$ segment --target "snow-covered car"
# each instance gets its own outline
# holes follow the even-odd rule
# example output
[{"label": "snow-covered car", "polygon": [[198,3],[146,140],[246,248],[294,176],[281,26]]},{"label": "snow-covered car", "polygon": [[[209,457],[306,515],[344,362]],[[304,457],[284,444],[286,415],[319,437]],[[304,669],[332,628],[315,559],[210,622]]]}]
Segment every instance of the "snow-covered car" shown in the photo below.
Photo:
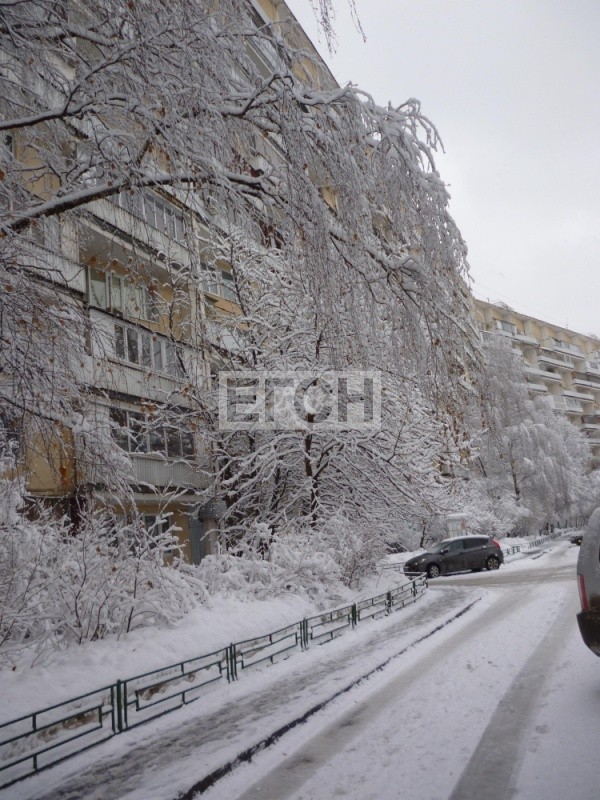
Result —
[{"label": "snow-covered car", "polygon": [[473,535],[446,539],[436,544],[429,550],[406,561],[403,567],[405,574],[426,573],[429,578],[434,578],[440,575],[469,570],[477,571],[482,569],[493,570],[498,569],[505,559],[499,542],[491,536],[477,536]]},{"label": "snow-covered car", "polygon": [[590,518],[581,543],[577,565],[577,575],[581,605],[581,611],[577,616],[578,625],[584,642],[591,651],[600,656],[600,509],[596,509]]}]

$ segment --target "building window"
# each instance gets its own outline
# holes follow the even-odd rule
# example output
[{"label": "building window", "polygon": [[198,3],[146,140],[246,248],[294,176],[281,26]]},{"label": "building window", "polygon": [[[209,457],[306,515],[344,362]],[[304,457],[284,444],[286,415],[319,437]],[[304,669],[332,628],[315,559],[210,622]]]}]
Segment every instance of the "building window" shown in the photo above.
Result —
[{"label": "building window", "polygon": [[202,270],[202,282],[205,291],[232,302],[238,302],[237,292],[235,284],[235,280],[232,272],[224,268],[207,264],[204,261],[201,266]]},{"label": "building window", "polygon": [[195,455],[194,435],[190,430],[183,430],[178,426],[159,423],[155,423],[140,412],[132,411],[120,408],[110,408],[110,415],[111,433],[114,440],[124,451],[131,453],[151,453],[160,454],[170,458],[188,458],[193,459]]},{"label": "building window", "polygon": [[122,208],[163,233],[168,237],[180,242],[184,242],[186,237],[186,224],[183,212],[173,204],[149,192],[137,192],[133,194],[124,190],[115,196],[115,202]]},{"label": "building window", "polygon": [[15,457],[19,454],[21,446],[21,439],[22,437],[20,420],[15,416],[7,412],[0,411],[0,453],[13,457]]},{"label": "building window", "polygon": [[496,321],[497,326],[500,330],[504,331],[513,335],[515,335],[517,332],[516,326],[512,323],[506,321],[500,320]]},{"label": "building window", "polygon": [[[166,534],[170,527],[170,522],[168,518],[162,515],[150,514],[144,514],[143,517],[144,526],[150,535],[150,548],[155,548],[159,539]],[[172,555],[174,549],[170,547],[164,549],[164,555]]]},{"label": "building window", "polygon": [[143,517],[145,527],[150,533],[165,534],[169,527],[169,520],[165,517],[154,514],[144,514]]},{"label": "building window", "polygon": [[154,290],[146,284],[134,284],[125,277],[109,272],[104,272],[90,267],[88,296],[90,305],[106,310],[116,312],[140,319],[157,322],[159,317]]},{"label": "building window", "polygon": [[116,357],[124,361],[159,372],[164,372],[178,378],[184,378],[184,372],[176,344],[147,330],[114,323],[114,353]]}]

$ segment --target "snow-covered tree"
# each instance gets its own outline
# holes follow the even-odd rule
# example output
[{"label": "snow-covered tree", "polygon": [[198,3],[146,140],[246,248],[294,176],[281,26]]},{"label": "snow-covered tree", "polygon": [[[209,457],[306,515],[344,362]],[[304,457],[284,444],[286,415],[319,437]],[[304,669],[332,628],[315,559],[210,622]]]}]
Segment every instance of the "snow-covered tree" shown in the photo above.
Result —
[{"label": "snow-covered tree", "polygon": [[478,440],[478,450],[472,465],[471,495],[477,498],[468,509],[480,526],[498,533],[515,532],[522,533],[535,532],[548,523],[553,524],[578,513],[588,493],[590,450],[584,435],[560,413],[555,412],[547,399],[531,397],[526,380],[522,359],[513,351],[509,342],[498,336],[488,341],[484,348],[484,369],[482,383],[482,404],[478,411],[482,432]]},{"label": "snow-covered tree", "polygon": [[[225,500],[224,534],[238,548],[254,525],[265,526],[274,536],[293,532],[296,519],[316,530],[335,517],[386,538],[451,505],[452,482],[442,468],[460,459],[465,439],[464,408],[476,355],[466,317],[466,247],[447,209],[448,194],[433,162],[438,134],[415,100],[383,107],[354,86],[338,87],[285,11],[270,23],[246,0],[182,1],[167,6],[154,0],[78,2],[27,1],[3,5],[0,15],[0,178],[0,261],[1,309],[0,402],[6,429],[22,430],[22,454],[40,450],[62,481],[65,495],[76,498],[74,521],[83,526],[89,512],[79,499],[92,472],[121,507],[132,509],[131,465],[95,418],[97,352],[116,345],[94,327],[78,283],[80,270],[95,270],[91,232],[101,202],[136,219],[135,264],[126,265],[142,282],[143,262],[154,259],[164,277],[147,288],[168,327],[166,337],[181,385],[150,406],[130,437],[166,424],[176,429],[192,425],[203,434],[208,461],[205,500]],[[381,427],[368,430],[313,430],[310,409],[304,426],[275,430],[224,431],[219,419],[216,381],[221,370],[325,374],[345,370],[381,372]],[[225,283],[233,304],[226,315],[203,296],[208,286]],[[158,228],[172,244],[164,249],[148,247]],[[318,4],[327,21],[327,1]]]}]

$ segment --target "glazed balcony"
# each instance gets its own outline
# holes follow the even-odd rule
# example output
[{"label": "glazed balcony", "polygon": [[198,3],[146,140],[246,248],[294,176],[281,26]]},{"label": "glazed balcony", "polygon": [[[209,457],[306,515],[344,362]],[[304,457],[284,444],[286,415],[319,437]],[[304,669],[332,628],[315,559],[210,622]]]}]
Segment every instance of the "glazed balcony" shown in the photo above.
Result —
[{"label": "glazed balcony", "polygon": [[574,365],[574,361],[570,356],[560,353],[553,352],[543,348],[538,355],[538,364],[547,364],[564,369],[572,369]]},{"label": "glazed balcony", "polygon": [[86,292],[86,270],[81,264],[67,258],[61,254],[50,250],[34,242],[27,242],[24,249],[22,264],[52,283],[67,287],[82,294]]},{"label": "glazed balcony", "polygon": [[210,482],[208,476],[201,471],[201,464],[194,462],[188,462],[181,460],[171,460],[145,454],[135,454],[130,454],[136,478],[140,483],[149,484],[161,489],[176,488],[202,489],[207,488]]},{"label": "glazed balcony", "polygon": [[581,414],[583,411],[583,405],[576,399],[571,397],[559,395],[560,396],[552,395],[551,399],[554,410],[570,414]]},{"label": "glazed balcony", "polygon": [[136,325],[111,314],[90,308],[91,334],[90,338],[93,366],[93,385],[100,389],[134,397],[179,404],[187,406],[190,402],[181,392],[186,384],[191,383],[196,387],[205,386],[204,363],[198,351],[188,345],[180,344],[176,345],[167,338],[141,325]]},{"label": "glazed balcony", "polygon": [[553,338],[549,343],[549,348],[550,348],[557,353],[568,355],[576,359],[585,359],[585,353],[579,345],[572,343],[564,342]]}]

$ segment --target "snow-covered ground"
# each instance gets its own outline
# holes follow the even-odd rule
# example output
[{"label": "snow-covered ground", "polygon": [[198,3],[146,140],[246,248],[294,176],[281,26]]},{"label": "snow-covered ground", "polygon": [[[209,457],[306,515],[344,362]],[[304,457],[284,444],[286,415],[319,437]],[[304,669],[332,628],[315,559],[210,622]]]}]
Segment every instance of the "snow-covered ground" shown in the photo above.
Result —
[{"label": "snow-covered ground", "polygon": [[[110,638],[95,642],[88,642],[63,652],[49,654],[44,662],[31,668],[25,665],[0,672],[0,685],[2,692],[0,723],[71,698],[102,686],[226,647],[231,643],[268,633],[312,615],[382,593],[405,582],[401,567],[404,561],[423,550],[387,556],[379,573],[363,583],[359,591],[348,590],[332,599],[325,609],[300,596],[290,594],[268,600],[243,600],[219,597],[212,599],[210,606],[202,605],[188,614],[171,629],[140,628],[120,640]],[[508,562],[526,558],[525,552],[506,557]],[[525,544],[528,540],[510,538],[509,546]]]},{"label": "snow-covered ground", "polygon": [[[499,573],[480,575],[481,585],[469,585],[469,575],[432,583],[426,595],[414,605],[387,618],[365,624],[328,645],[297,654],[286,661],[244,676],[235,684],[219,686],[197,703],[118,737],[47,772],[5,790],[5,797],[31,800],[44,798],[158,800],[173,799],[247,748],[372,671],[370,677],[339,696],[252,760],[215,784],[205,795],[210,798],[285,798],[323,800],[338,796],[359,800],[404,797],[433,800],[514,796],[529,800],[558,800],[568,796],[583,800],[598,800],[594,736],[600,714],[597,676],[600,663],[581,643],[574,618],[578,606],[575,575],[576,548],[558,539],[536,560],[529,558],[505,565]],[[561,765],[578,764],[577,791],[568,793]],[[498,580],[504,574],[515,582],[501,588],[488,579]],[[514,794],[493,794],[501,783]],[[477,769],[482,762],[490,767],[483,779]],[[481,793],[482,779],[490,794]]]}]

